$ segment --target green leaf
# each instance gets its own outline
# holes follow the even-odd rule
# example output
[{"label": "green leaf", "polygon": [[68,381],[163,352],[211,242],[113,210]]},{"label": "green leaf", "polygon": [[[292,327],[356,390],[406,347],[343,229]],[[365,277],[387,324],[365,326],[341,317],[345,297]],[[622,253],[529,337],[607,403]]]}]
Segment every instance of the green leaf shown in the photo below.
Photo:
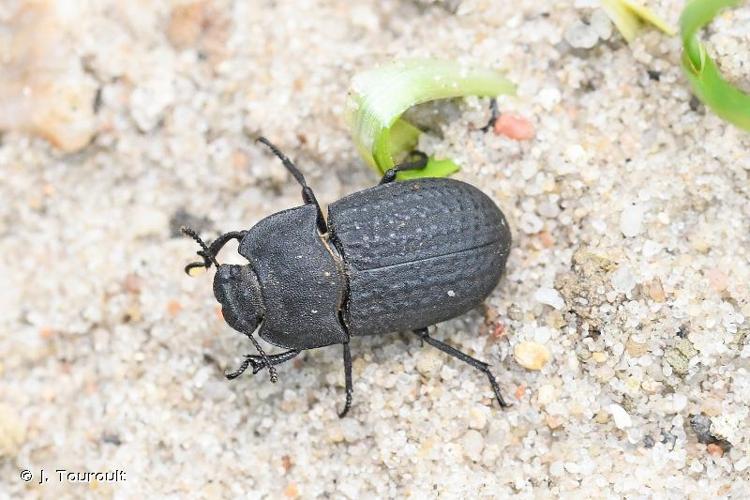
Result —
[{"label": "green leaf", "polygon": [[663,32],[671,36],[676,35],[676,30],[656,15],[649,9],[630,0],[601,0],[602,7],[613,22],[619,31],[628,43],[632,42],[642,27],[644,23],[651,24]]},{"label": "green leaf", "polygon": [[[498,72],[493,70],[469,67],[453,61],[418,59],[392,63],[357,74],[352,80],[347,111],[347,119],[358,151],[369,164],[382,173],[395,165],[395,159],[405,155],[417,145],[420,129],[399,117],[412,106],[434,100],[472,95],[493,97],[503,94],[515,94],[515,86]],[[428,164],[424,169],[400,173],[399,179],[430,176],[446,176],[460,169],[453,161],[430,158]]]},{"label": "green leaf", "polygon": [[684,49],[682,60],[683,71],[688,79],[696,96],[721,118],[745,130],[750,130],[750,96],[734,86],[722,77],[715,63],[707,53],[705,48],[698,38],[697,33],[717,15],[722,9],[739,5],[740,0],[692,0],[685,8],[680,18],[681,37]]}]

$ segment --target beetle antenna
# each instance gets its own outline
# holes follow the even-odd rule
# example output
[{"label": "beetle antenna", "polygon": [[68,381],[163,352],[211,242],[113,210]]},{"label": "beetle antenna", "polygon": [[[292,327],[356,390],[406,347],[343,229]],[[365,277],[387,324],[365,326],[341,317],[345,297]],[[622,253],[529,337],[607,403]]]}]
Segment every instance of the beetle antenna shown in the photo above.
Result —
[{"label": "beetle antenna", "polygon": [[203,258],[203,262],[196,262],[186,265],[185,272],[190,275],[190,270],[197,267],[209,268],[212,263],[218,268],[219,264],[214,255],[202,239],[198,235],[195,231],[188,227],[184,226],[180,228],[182,233],[190,237],[199,244],[202,250],[196,253]]},{"label": "beetle antenna", "polygon": [[303,175],[293,162],[272,143],[266,138],[261,136],[256,139],[256,142],[260,142],[268,147],[273,153],[276,156],[281,160],[284,166],[294,177],[303,188],[308,188],[307,184]]},{"label": "beetle antenna", "polygon": [[305,204],[314,204],[317,210],[317,222],[318,228],[322,234],[327,233],[328,231],[322,211],[312,189],[307,184],[303,174],[290,159],[265,137],[261,136],[255,139],[269,148],[282,162],[285,168],[292,174],[295,179],[302,187],[302,197]]},{"label": "beetle antenna", "polygon": [[265,364],[268,368],[271,382],[276,383],[278,379],[277,372],[275,368],[271,363],[268,357],[256,339],[251,335],[247,335],[250,339],[259,353]]}]

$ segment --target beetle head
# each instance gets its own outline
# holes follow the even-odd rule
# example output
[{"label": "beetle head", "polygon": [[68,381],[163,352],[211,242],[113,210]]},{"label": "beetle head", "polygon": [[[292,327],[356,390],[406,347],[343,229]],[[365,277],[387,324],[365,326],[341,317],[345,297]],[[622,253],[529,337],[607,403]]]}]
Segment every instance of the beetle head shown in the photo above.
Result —
[{"label": "beetle head", "polygon": [[213,289],[215,297],[222,306],[222,313],[227,323],[236,330],[249,335],[255,330],[263,316],[263,307],[259,282],[254,272],[249,265],[234,265],[224,264],[219,266],[214,279]]}]

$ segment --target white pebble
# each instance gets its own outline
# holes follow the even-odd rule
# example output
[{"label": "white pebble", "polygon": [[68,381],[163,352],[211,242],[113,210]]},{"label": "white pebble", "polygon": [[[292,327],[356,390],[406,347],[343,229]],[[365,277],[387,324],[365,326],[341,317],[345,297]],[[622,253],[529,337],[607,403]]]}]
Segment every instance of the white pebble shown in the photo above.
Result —
[{"label": "white pebble", "polygon": [[614,421],[617,428],[622,429],[628,428],[632,426],[632,420],[629,414],[618,404],[611,404],[607,407],[607,411],[613,416]]},{"label": "white pebble", "polygon": [[602,40],[608,40],[612,34],[612,24],[608,16],[605,11],[601,9],[596,9],[591,16],[590,23],[592,28]]},{"label": "white pebble", "polygon": [[594,47],[600,39],[595,29],[579,20],[578,20],[566,30],[564,36],[565,40],[574,48],[590,49]]},{"label": "white pebble", "polygon": [[423,350],[418,353],[416,361],[416,368],[421,374],[427,377],[432,377],[437,375],[442,365],[442,357],[433,349],[429,350]]},{"label": "white pebble", "polygon": [[162,211],[158,209],[150,207],[140,207],[131,211],[130,218],[130,229],[135,237],[142,237],[162,234],[167,231],[169,222],[167,215]]},{"label": "white pebble", "polygon": [[626,294],[630,292],[636,284],[636,280],[631,271],[627,266],[621,266],[612,274],[611,281],[614,288],[617,292],[625,293]]},{"label": "white pebble", "polygon": [[686,407],[688,402],[688,398],[683,394],[679,393],[675,393],[673,396],[673,412],[677,413],[681,412]]},{"label": "white pebble", "polygon": [[551,87],[547,87],[540,91],[537,97],[538,102],[547,110],[551,109],[560,102],[561,98],[561,93],[557,88]]},{"label": "white pebble", "polygon": [[734,469],[739,472],[743,471],[749,467],[750,467],[750,456],[745,456],[737,460],[734,464]]},{"label": "white pebble", "polygon": [[620,228],[622,233],[627,237],[634,237],[641,233],[642,229],[642,224],[644,213],[643,208],[632,203],[621,212],[620,221]]},{"label": "white pebble", "polygon": [[551,356],[549,351],[544,345],[534,342],[525,341],[515,346],[514,352],[514,356],[517,362],[522,366],[530,370],[539,370],[547,364]]},{"label": "white pebble", "polygon": [[658,243],[651,240],[646,240],[644,243],[642,252],[644,256],[648,257],[652,257],[658,254],[662,250],[662,246]]},{"label": "white pebble", "polygon": [[484,447],[484,440],[482,434],[475,430],[468,430],[462,439],[462,445],[465,456],[473,461],[479,461],[481,458],[481,453]]},{"label": "white pebble", "polygon": [[545,406],[556,400],[556,392],[554,386],[550,384],[543,384],[539,389],[537,395],[537,399],[540,405]]},{"label": "white pebble", "polygon": [[558,310],[562,309],[566,305],[563,299],[560,295],[555,289],[542,287],[537,290],[534,295],[534,299],[539,302],[543,304],[548,305]]},{"label": "white pebble", "polygon": [[539,232],[543,229],[543,222],[541,218],[536,215],[532,213],[525,213],[520,216],[519,225],[520,229],[526,234],[535,234]]},{"label": "white pebble", "polygon": [[474,406],[469,412],[469,420],[468,422],[469,428],[474,429],[481,430],[487,425],[486,407],[482,406]]}]

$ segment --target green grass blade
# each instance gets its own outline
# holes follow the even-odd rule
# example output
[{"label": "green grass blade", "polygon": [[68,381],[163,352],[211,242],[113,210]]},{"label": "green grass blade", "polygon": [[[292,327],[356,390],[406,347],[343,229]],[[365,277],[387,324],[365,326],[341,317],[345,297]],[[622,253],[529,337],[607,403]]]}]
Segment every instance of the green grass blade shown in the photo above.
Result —
[{"label": "green grass blade", "polygon": [[705,48],[698,38],[698,31],[711,21],[722,9],[740,4],[739,0],[692,0],[685,8],[680,18],[681,37],[684,49],[682,60],[682,66],[696,96],[721,118],[745,130],[750,130],[750,96],[734,86],[722,77],[715,63],[706,52]]},{"label": "green grass blade", "polygon": [[602,7],[613,22],[619,31],[628,43],[632,42],[644,23],[651,24],[663,32],[671,36],[676,35],[676,30],[655,14],[649,9],[630,0],[601,0]]}]

